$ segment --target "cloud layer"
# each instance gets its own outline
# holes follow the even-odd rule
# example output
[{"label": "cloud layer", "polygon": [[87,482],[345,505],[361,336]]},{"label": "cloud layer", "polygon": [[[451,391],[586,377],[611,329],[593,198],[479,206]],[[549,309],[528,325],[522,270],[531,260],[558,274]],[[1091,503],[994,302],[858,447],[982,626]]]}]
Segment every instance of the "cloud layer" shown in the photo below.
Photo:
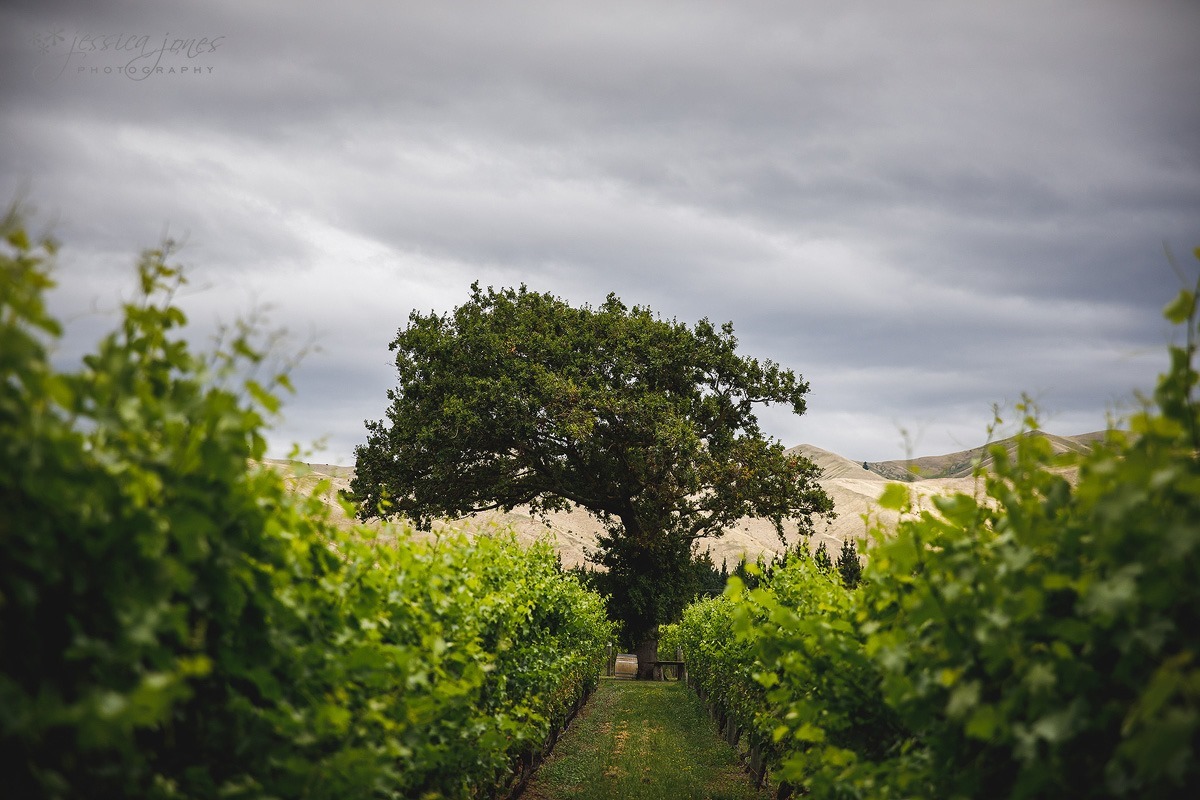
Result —
[{"label": "cloud layer", "polygon": [[64,355],[83,349],[127,288],[136,251],[169,235],[184,238],[195,289],[184,298],[200,333],[262,304],[302,341],[320,342],[295,374],[298,391],[272,440],[272,451],[326,437],[315,458],[349,464],[366,419],[382,416],[392,376],[387,345],[412,310],[448,310],[465,299],[470,281],[548,290],[575,303],[597,303],[610,292],[678,319],[732,320],[747,352],[794,368],[812,384],[809,412],[801,419],[765,412],[766,427],[787,445],[808,442],[858,460],[902,457],[904,428],[923,454],[979,445],[995,404],[1032,394],[1047,411],[1046,428],[1068,434],[1099,428],[1162,368],[1167,330],[1158,311],[1179,288],[1162,244],[1184,255],[1200,242],[1200,79],[1200,9],[1194,3],[1061,0],[986,5],[931,1],[895,6],[808,3],[365,3],[332,11],[315,3],[201,4],[133,2],[112,10],[85,3],[15,4],[0,12],[3,46],[0,190],[26,193],[65,244],[55,305],[73,320]]}]

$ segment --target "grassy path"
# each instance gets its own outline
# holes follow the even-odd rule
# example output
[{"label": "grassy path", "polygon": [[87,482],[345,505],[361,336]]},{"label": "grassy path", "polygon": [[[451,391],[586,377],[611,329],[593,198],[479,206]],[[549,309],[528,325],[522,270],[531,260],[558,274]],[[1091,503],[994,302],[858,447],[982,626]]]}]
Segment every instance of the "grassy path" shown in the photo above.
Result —
[{"label": "grassy path", "polygon": [[741,770],[731,749],[717,736],[717,730],[693,694],[682,683],[620,681],[605,679],[522,795],[520,800],[759,800],[766,795],[756,792],[748,776]]}]

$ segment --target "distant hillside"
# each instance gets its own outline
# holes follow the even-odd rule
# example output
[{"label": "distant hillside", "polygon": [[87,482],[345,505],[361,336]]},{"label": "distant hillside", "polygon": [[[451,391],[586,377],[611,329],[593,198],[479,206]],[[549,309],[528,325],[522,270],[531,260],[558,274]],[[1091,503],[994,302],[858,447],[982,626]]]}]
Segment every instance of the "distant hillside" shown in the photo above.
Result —
[{"label": "distant hillside", "polygon": [[[1002,446],[1011,454],[1016,448],[1016,436],[968,450],[937,456],[928,456],[910,459],[879,462],[866,462],[866,470],[889,480],[910,481],[944,478],[965,478],[971,476],[976,462],[987,468],[993,460],[988,450],[996,443]],[[1059,436],[1035,430],[1034,434],[1050,441],[1054,452],[1087,452],[1091,443],[1104,437],[1103,431],[1071,436]]]},{"label": "distant hillside", "polygon": [[[813,550],[823,542],[835,559],[845,540],[862,538],[866,529],[865,514],[880,520],[886,525],[894,525],[899,515],[878,508],[875,503],[889,480],[909,481],[918,499],[953,492],[975,493],[976,487],[971,473],[974,458],[989,460],[986,446],[951,454],[902,460],[863,464],[811,445],[800,445],[787,451],[804,455],[823,469],[820,483],[833,500],[837,518],[819,523],[809,545]],[[565,566],[581,565],[602,531],[599,521],[583,510],[553,513],[544,521],[531,515],[523,508],[510,513],[488,512],[456,520],[448,520],[435,526],[435,531],[446,528],[460,528],[479,536],[501,527],[512,527],[523,542],[552,536]],[[704,542],[716,563],[734,564],[744,555],[751,559],[780,552],[783,546],[769,521],[745,517],[726,530],[722,537]],[[296,490],[310,490],[321,480],[329,480],[332,488],[324,497],[337,524],[348,527],[351,523],[336,501],[337,491],[348,488],[353,472],[351,467],[270,460],[265,463],[281,471]],[[1083,451],[1103,433],[1064,437],[1039,433],[1049,439],[1056,451]],[[999,442],[1008,449],[1015,447],[1015,439]],[[789,545],[797,539],[794,526],[788,538]],[[393,536],[377,524],[383,537]]]}]

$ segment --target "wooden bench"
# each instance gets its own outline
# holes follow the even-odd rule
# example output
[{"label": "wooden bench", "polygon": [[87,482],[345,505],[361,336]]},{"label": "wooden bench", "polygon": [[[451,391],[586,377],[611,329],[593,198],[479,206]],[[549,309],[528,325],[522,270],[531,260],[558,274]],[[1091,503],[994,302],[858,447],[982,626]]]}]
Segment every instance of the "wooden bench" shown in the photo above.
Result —
[{"label": "wooden bench", "polygon": [[658,660],[653,663],[653,679],[657,681],[665,680],[663,667],[675,667],[674,680],[683,680],[686,674],[685,669],[685,662],[681,660]]},{"label": "wooden bench", "polygon": [[[607,667],[607,675],[620,679],[636,679],[639,674],[639,660],[636,654],[626,653],[615,653],[614,645],[610,644],[606,647]],[[676,660],[660,660],[647,662],[650,668],[651,678],[657,681],[665,680],[664,668],[669,667],[674,668],[673,672],[674,680],[686,680],[686,668],[681,649],[676,647]]]}]

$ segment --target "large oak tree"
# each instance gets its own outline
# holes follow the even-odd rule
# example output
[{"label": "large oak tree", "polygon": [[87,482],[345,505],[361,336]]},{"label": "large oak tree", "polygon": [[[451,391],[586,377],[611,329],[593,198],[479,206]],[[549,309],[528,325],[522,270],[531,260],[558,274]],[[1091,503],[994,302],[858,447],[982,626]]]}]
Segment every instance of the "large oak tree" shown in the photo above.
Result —
[{"label": "large oak tree", "polygon": [[361,517],[403,516],[426,528],[440,518],[527,505],[537,512],[583,507],[601,520],[606,530],[591,558],[606,568],[601,581],[612,597],[610,608],[633,642],[648,643],[657,625],[676,616],[690,598],[688,578],[697,539],[716,536],[744,515],[770,519],[783,539],[786,523],[810,533],[815,515],[832,513],[832,503],[816,482],[818,467],[762,434],[754,410],[760,404],[780,403],[803,414],[808,386],[800,377],[776,364],[739,355],[731,323],[716,327],[706,319],[692,326],[661,318],[647,308],[626,306],[612,294],[601,307],[573,307],[557,297],[525,289],[483,290],[475,283],[469,301],[447,315],[413,313],[390,347],[396,354],[398,385],[388,392],[387,420],[367,422],[368,442],[358,447],[352,490]]}]

